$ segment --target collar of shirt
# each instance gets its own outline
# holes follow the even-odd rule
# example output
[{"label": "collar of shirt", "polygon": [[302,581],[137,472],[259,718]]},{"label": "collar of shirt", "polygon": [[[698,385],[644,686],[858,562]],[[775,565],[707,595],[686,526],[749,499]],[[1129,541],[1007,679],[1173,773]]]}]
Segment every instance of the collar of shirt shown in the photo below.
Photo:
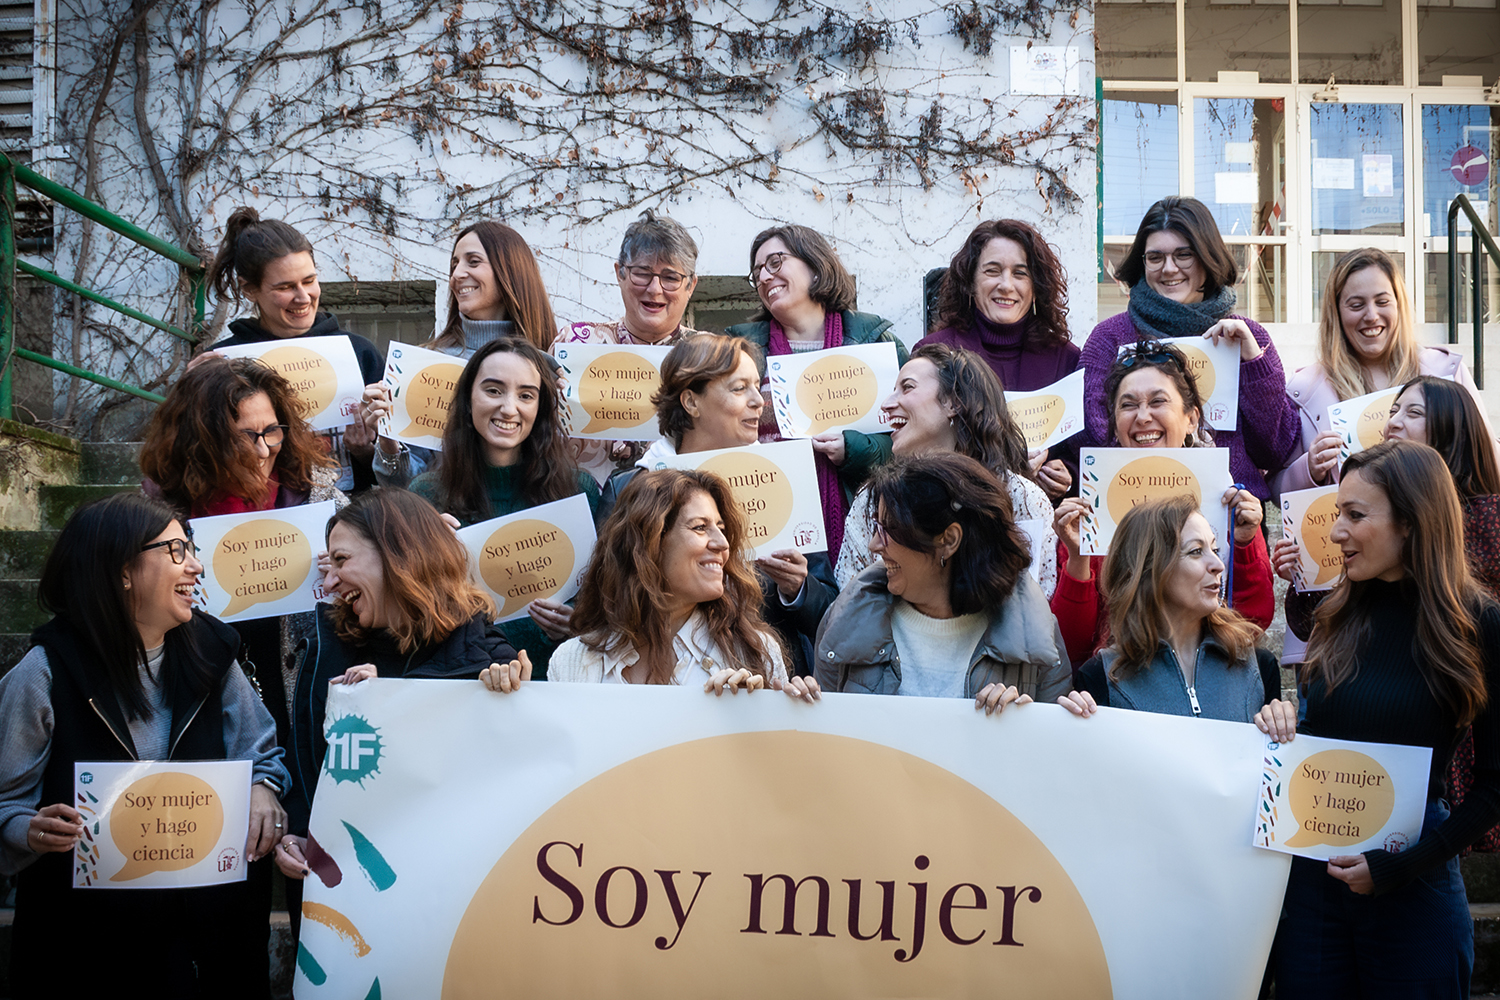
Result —
[{"label": "collar of shirt", "polygon": [[[719,653],[708,633],[705,616],[699,610],[694,612],[673,639],[673,653],[676,660],[672,684],[683,685],[694,668],[702,670],[705,677],[721,667]],[[603,675],[607,681],[623,682],[625,672],[639,660],[639,653],[631,646],[616,654],[604,653]]]}]

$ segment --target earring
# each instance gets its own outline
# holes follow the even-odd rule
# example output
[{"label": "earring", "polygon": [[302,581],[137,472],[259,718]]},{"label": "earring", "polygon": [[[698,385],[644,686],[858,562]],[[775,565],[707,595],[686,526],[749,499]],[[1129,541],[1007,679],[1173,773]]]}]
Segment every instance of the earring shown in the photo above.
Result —
[{"label": "earring", "polygon": [[1037,315],[1037,305],[1035,300],[1033,300],[1032,310],[1032,315],[1035,316]]},{"label": "earring", "polygon": [[945,567],[946,563],[946,557],[939,556],[939,564],[940,568]]}]

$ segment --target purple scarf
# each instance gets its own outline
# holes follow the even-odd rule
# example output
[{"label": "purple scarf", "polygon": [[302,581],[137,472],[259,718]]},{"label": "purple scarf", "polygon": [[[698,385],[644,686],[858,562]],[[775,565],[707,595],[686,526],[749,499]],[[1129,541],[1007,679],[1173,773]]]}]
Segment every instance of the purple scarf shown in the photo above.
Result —
[{"label": "purple scarf", "polygon": [[[825,456],[815,451],[814,457],[821,502],[824,514],[829,557],[831,561],[836,560],[842,545],[846,512],[838,471]],[[825,317],[824,349],[841,347],[843,343],[843,326],[841,312],[829,311]],[[769,322],[768,354],[773,356],[793,354],[788,337],[780,324],[773,318]]]}]

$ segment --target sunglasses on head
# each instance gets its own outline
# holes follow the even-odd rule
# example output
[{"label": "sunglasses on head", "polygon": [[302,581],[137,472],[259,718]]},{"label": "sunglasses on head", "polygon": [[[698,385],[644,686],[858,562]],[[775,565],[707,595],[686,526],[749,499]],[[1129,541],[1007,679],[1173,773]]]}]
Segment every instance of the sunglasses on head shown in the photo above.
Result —
[{"label": "sunglasses on head", "polygon": [[1142,362],[1153,365],[1168,365],[1181,368],[1181,362],[1178,357],[1164,350],[1146,345],[1136,347],[1128,348],[1125,353],[1120,356],[1118,363],[1128,369]]}]

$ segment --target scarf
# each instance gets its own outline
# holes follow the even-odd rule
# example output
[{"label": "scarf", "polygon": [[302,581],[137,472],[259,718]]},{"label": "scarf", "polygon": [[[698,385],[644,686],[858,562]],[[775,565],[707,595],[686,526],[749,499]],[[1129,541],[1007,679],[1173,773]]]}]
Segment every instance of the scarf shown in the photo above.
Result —
[{"label": "scarf", "polygon": [[191,513],[192,517],[212,516],[274,509],[280,488],[277,473],[273,470],[267,482],[265,495],[259,500],[252,503],[240,497],[219,493],[208,499],[194,504]]},{"label": "scarf", "polygon": [[[835,558],[840,550],[844,534],[845,504],[837,470],[826,456],[814,451],[815,467],[823,512],[829,553]],[[828,310],[825,318],[824,349],[838,348],[843,345],[843,325],[841,312]],[[792,354],[792,348],[783,327],[773,317],[769,323],[768,354],[775,356]],[[770,409],[771,404],[768,398],[765,406]]]},{"label": "scarf", "polygon": [[1153,290],[1145,280],[1140,280],[1130,290],[1128,312],[1137,330],[1151,337],[1164,338],[1201,335],[1217,322],[1230,314],[1236,302],[1236,295],[1231,287],[1225,286],[1213,297],[1187,305],[1165,297]]}]

